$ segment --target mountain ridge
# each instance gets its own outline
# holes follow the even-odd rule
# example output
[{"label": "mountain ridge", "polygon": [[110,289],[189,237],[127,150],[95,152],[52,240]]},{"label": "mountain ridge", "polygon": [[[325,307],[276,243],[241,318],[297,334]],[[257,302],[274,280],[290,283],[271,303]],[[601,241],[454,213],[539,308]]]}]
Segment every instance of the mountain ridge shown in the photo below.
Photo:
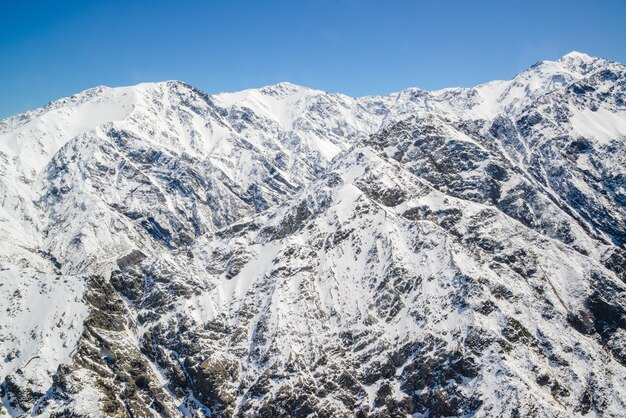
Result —
[{"label": "mountain ridge", "polygon": [[[419,91],[440,92],[448,90],[461,89],[472,89],[490,83],[502,81],[509,81],[513,79],[508,79],[494,80],[468,87],[449,87],[440,89],[430,90],[414,87],[409,87],[399,91],[381,95],[374,94],[358,96],[352,96],[338,92],[331,92],[293,83],[288,81],[279,82],[275,84],[254,88],[245,89],[237,92],[229,92],[225,91],[211,94],[209,95],[213,96],[225,95],[250,91],[257,91],[266,89],[270,89],[281,86],[288,86],[292,88],[299,88],[340,95],[356,99],[361,98],[390,96],[399,94],[404,91]],[[155,82],[144,82],[137,84],[111,87],[113,86],[99,85],[65,97],[51,101],[36,110],[48,108],[55,103],[64,101],[83,94],[88,94],[92,92],[98,92],[104,89],[121,89],[146,85],[155,85],[173,83],[177,83],[193,87],[185,81],[176,79]],[[603,58],[593,57],[578,51],[571,51],[555,61],[547,60],[539,61],[531,66],[530,69],[544,63],[555,63],[562,62],[567,60],[589,62],[595,60],[601,60],[608,63],[618,63]],[[28,111],[12,115],[0,119],[0,122],[19,117],[33,111]]]}]

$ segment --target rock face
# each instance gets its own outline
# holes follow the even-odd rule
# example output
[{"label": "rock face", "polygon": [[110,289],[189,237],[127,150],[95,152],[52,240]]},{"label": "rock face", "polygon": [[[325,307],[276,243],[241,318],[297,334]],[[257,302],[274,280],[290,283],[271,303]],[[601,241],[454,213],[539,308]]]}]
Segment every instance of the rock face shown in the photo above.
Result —
[{"label": "rock face", "polygon": [[284,83],[265,88],[211,96],[178,81],[119,88],[98,87],[0,122],[0,374],[1,416],[93,417],[278,416],[308,417],[593,416],[620,417],[626,409],[626,66],[573,52],[555,62],[540,62],[511,80],[432,92],[410,89],[383,97],[350,98]]}]

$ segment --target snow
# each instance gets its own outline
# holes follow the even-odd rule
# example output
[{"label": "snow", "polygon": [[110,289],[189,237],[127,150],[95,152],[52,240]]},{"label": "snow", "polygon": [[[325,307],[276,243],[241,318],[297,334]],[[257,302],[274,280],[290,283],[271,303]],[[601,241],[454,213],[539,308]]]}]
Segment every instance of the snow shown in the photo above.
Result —
[{"label": "snow", "polygon": [[56,371],[58,364],[71,364],[71,355],[82,333],[83,323],[89,311],[88,307],[81,301],[85,286],[81,278],[69,276],[58,276],[38,272],[30,268],[20,268],[0,262],[0,290],[5,297],[0,298],[0,311],[4,313],[0,335],[0,339],[3,343],[1,348],[0,355],[5,360],[0,363],[0,382],[20,368],[24,373],[21,378],[30,381],[34,389],[45,392],[52,383],[52,376]]},{"label": "snow", "polygon": [[593,60],[593,58],[587,54],[577,51],[571,51],[563,56],[561,59],[562,60],[570,59],[574,59],[588,62]]},{"label": "snow", "polygon": [[299,117],[302,110],[302,106],[306,104],[306,99],[314,95],[323,94],[323,92],[299,86],[289,83],[281,83],[273,86],[269,86],[259,89],[251,89],[233,93],[222,93],[215,96],[216,101],[222,105],[227,107],[236,106],[242,108],[252,108],[261,115],[277,122],[285,129],[292,129],[294,121]]},{"label": "snow", "polygon": [[259,276],[263,276],[272,267],[272,262],[277,255],[280,247],[270,244],[249,248],[254,255],[252,261],[248,262],[234,278],[230,279],[223,278],[223,302],[225,306],[230,306],[234,301],[241,300],[246,294]]},{"label": "snow", "polygon": [[0,150],[6,153],[12,158],[17,158],[23,173],[29,174],[33,171],[39,173],[56,153],[72,138],[92,130],[101,125],[114,121],[122,120],[132,112],[136,99],[136,94],[143,88],[139,86],[135,88],[127,88],[105,89],[92,100],[84,101],[53,109],[34,119],[29,121],[12,131],[0,134]]},{"label": "snow", "polygon": [[582,109],[573,106],[570,109],[573,115],[570,120],[573,134],[582,136],[589,139],[593,139],[602,144],[607,144],[611,142],[620,140],[626,138],[626,111],[612,111],[602,107],[594,111],[588,108]]}]

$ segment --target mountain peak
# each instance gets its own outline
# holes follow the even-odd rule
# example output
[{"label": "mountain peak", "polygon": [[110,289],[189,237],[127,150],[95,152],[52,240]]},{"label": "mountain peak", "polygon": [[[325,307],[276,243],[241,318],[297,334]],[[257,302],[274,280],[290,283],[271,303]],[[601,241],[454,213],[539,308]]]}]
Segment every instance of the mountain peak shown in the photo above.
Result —
[{"label": "mountain peak", "polygon": [[263,87],[259,89],[262,93],[271,94],[292,94],[298,92],[304,91],[311,90],[310,88],[285,81],[286,82],[280,82],[276,84]]},{"label": "mountain peak", "polygon": [[572,51],[562,56],[561,60],[573,59],[585,61],[590,61],[594,59],[594,58],[585,53],[584,53],[577,51]]}]

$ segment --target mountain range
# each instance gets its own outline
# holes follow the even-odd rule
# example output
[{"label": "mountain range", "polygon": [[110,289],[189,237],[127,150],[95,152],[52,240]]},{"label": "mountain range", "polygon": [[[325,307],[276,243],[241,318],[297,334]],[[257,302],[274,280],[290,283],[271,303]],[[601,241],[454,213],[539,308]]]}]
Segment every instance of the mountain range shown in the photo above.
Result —
[{"label": "mountain range", "polygon": [[211,95],[178,80],[126,87],[96,87],[0,122],[0,416],[15,417],[248,417],[623,417],[626,410],[626,66],[574,51],[555,61],[541,61],[510,80],[432,91],[412,88],[388,95],[355,98],[285,83],[240,92]]}]

